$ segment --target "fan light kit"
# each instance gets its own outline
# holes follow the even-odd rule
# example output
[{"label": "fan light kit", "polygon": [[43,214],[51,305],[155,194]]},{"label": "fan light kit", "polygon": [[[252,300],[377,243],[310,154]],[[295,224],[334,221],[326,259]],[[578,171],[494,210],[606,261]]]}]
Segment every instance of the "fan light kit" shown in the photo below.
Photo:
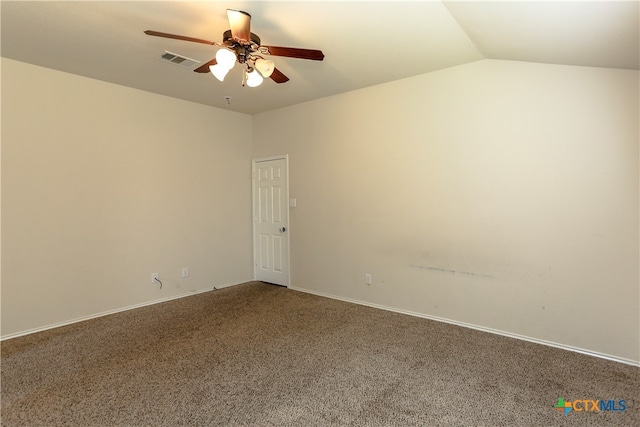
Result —
[{"label": "fan light kit", "polygon": [[279,71],[272,60],[265,59],[262,55],[279,56],[320,61],[324,59],[324,54],[319,50],[261,45],[260,38],[255,34],[250,32],[251,17],[247,12],[227,9],[227,15],[231,28],[223,33],[223,42],[214,42],[202,39],[166,33],[146,29],[145,33],[149,35],[218,46],[222,46],[216,53],[215,58],[193,70],[199,73],[206,73],[211,72],[219,81],[223,81],[230,70],[234,68],[236,62],[243,66],[242,86],[256,87],[262,84],[264,78],[270,78],[277,83],[285,83],[290,79]]},{"label": "fan light kit", "polygon": [[[263,78],[269,78],[273,72],[274,68],[274,62],[260,57],[253,59],[251,58],[245,62],[244,81],[248,87],[253,87],[259,86],[263,82]],[[217,64],[209,66],[210,71],[218,80],[223,81],[230,70],[235,66],[236,60],[236,54],[227,48],[217,50],[216,57]]]}]

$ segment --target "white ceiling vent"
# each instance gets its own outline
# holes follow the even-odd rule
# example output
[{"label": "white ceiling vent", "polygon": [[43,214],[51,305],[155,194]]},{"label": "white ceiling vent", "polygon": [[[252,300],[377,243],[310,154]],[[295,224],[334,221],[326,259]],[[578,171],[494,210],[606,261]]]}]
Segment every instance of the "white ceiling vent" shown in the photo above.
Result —
[{"label": "white ceiling vent", "polygon": [[173,63],[184,67],[189,68],[195,65],[200,64],[200,61],[199,61],[183,56],[167,51],[165,51],[160,57],[159,59]]}]

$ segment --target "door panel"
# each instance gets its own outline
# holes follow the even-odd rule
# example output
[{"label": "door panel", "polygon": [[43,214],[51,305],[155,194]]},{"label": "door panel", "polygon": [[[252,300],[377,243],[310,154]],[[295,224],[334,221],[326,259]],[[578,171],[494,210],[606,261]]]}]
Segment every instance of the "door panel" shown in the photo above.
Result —
[{"label": "door panel", "polygon": [[288,219],[287,158],[259,160],[253,161],[253,174],[254,178],[253,189],[254,211],[254,272],[256,280],[287,286],[289,285],[289,232]]},{"label": "door panel", "polygon": [[273,221],[274,223],[281,224],[282,222],[282,187],[272,187]]}]

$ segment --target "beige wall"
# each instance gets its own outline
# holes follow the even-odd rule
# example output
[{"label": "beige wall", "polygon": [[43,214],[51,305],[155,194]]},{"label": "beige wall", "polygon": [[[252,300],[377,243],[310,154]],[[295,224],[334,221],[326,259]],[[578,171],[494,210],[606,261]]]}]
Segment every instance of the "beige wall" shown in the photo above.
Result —
[{"label": "beige wall", "polygon": [[[485,60],[254,116],[254,157],[290,154],[290,195],[298,200],[291,212],[291,284],[302,289],[460,322],[639,362],[639,177],[638,72],[630,71]],[[364,285],[364,273],[372,273],[373,285]]]},{"label": "beige wall", "polygon": [[[252,279],[250,171],[251,135],[236,131],[251,119],[246,116],[21,63],[2,58],[2,337],[126,307]],[[164,288],[150,284],[150,274],[158,271]],[[190,277],[181,279],[181,267],[190,267]]]},{"label": "beige wall", "polygon": [[[249,117],[29,65],[2,58],[2,337],[109,311],[248,280],[252,278],[250,158],[290,154],[290,192],[299,205],[291,210],[291,279],[293,287],[548,341],[639,362],[639,279],[638,72],[496,61],[483,61],[253,116],[253,137],[232,131]],[[150,284],[150,273],[158,271],[165,287]],[[189,279],[179,278],[184,265],[192,269]],[[371,287],[362,283],[365,272],[373,275]]]}]

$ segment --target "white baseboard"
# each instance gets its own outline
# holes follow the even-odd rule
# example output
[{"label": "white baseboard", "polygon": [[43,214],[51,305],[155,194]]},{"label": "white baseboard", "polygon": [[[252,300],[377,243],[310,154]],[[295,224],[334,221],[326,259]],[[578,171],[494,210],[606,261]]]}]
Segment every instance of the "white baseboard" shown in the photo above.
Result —
[{"label": "white baseboard", "polygon": [[[288,289],[370,307],[455,325],[490,333],[557,348],[634,366],[640,368],[640,362],[576,347],[503,331],[467,323],[425,314],[343,297],[298,287],[289,286]],[[98,313],[19,332],[0,337],[0,341],[2,341],[84,321],[134,309],[178,299],[242,284],[248,282],[243,282],[223,284],[168,297]]]},{"label": "white baseboard", "polygon": [[521,335],[476,325],[467,323],[425,314],[367,302],[352,299],[307,289],[289,286],[289,289],[320,296],[375,308],[399,313],[464,327],[490,333],[548,346],[579,353],[621,363],[637,367],[640,367],[640,361],[633,360],[610,355],[567,345],[544,340]]},{"label": "white baseboard", "polygon": [[143,307],[195,295],[202,293],[209,292],[236,285],[247,283],[247,281],[236,283],[231,283],[213,286],[159,299],[110,310],[72,319],[67,321],[60,322],[19,332],[10,334],[0,337],[0,341],[3,341],[39,332],[88,320]]}]

